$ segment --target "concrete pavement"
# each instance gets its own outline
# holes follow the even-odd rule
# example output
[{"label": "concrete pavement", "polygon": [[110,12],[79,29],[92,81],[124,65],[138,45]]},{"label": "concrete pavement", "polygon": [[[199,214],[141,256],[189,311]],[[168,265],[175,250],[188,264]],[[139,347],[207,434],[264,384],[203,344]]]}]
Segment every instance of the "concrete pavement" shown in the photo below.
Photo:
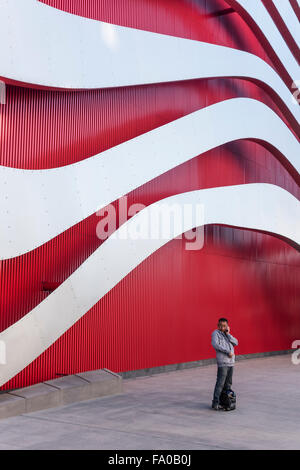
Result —
[{"label": "concrete pavement", "polygon": [[168,449],[181,450],[204,449],[300,449],[300,366],[292,365],[290,353],[289,355],[244,360],[236,363],[233,378],[233,388],[237,394],[237,410],[230,412],[214,411],[210,408],[216,373],[216,365],[212,365],[158,374],[150,376],[124,380],[123,393],[27,414],[0,420],[0,449],[114,449],[118,450],[133,449]]}]

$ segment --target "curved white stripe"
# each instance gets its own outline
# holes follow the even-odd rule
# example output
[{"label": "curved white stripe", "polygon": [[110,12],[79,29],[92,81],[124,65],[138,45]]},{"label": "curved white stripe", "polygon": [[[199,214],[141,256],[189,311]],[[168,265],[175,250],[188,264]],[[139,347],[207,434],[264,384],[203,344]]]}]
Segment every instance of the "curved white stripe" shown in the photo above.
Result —
[{"label": "curved white stripe", "polygon": [[245,98],[238,98],[218,103],[190,114],[119,145],[86,160],[61,168],[45,170],[25,170],[6,167],[0,167],[0,186],[1,190],[0,209],[1,230],[0,235],[0,259],[7,259],[21,255],[38,247],[108,204],[163,173],[209,150],[238,139],[258,139],[271,144],[283,154],[298,174],[300,170],[299,143],[288,128],[270,108],[258,101]]},{"label": "curved white stripe", "polygon": [[[261,0],[234,0],[244,8],[252,18],[263,33],[279,59],[292,79],[296,82],[299,77],[299,66],[273,20],[266,9]],[[284,2],[286,0],[280,0]]]},{"label": "curved white stripe", "polygon": [[0,0],[0,76],[10,79],[42,86],[72,89],[89,89],[115,87],[202,78],[223,77],[238,77],[254,79],[266,84],[280,97],[283,103],[298,122],[300,121],[300,111],[291,99],[289,90],[276,72],[267,64],[255,55],[229,48],[171,36],[114,25],[69,14],[48,6],[35,0]]},{"label": "curved white stripe", "polygon": [[[50,295],[28,314],[0,334],[0,340],[5,342],[6,348],[7,364],[0,366],[0,386],[5,383],[23,369],[43,352],[88,311],[108,292],[139,264],[171,239],[201,224],[223,224],[265,231],[282,236],[300,245],[300,202],[286,191],[276,186],[267,184],[248,184],[208,189],[189,192],[167,198],[146,208],[128,221],[115,232],[115,236],[110,237],[62,284]],[[180,211],[175,212],[175,221],[173,234],[168,237],[134,240],[126,235],[140,230],[145,222],[159,220],[162,208],[167,204],[169,208],[174,204],[182,208],[189,205],[203,204],[204,213],[195,211],[194,221],[181,216]]]},{"label": "curved white stripe", "polygon": [[283,20],[296,43],[300,49],[300,28],[298,19],[289,1],[277,0],[273,0],[273,2]]}]

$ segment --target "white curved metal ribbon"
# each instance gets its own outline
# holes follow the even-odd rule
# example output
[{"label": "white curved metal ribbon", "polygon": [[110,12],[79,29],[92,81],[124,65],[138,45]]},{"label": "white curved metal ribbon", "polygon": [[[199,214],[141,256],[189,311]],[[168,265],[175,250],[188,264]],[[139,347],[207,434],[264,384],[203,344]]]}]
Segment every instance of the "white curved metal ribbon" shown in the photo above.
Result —
[{"label": "white curved metal ribbon", "polygon": [[289,1],[273,0],[273,2],[279,13],[281,17],[288,29],[299,48],[300,48],[300,30],[299,21]]},{"label": "white curved metal ribbon", "polygon": [[[296,82],[299,77],[299,66],[288,46],[276,26],[261,0],[234,0],[243,7],[255,22],[265,36],[272,48],[290,76]],[[282,3],[289,2],[286,0],[281,0]]]},{"label": "white curved metal ribbon", "polygon": [[291,99],[289,90],[277,73],[265,62],[253,54],[222,46],[110,24],[73,15],[48,6],[35,0],[0,0],[0,77],[38,86],[71,89],[93,89],[126,86],[215,77],[237,77],[259,81],[273,90],[281,100],[281,105],[289,111],[299,123],[300,119],[300,110]]},{"label": "white curved metal ribbon", "polygon": [[181,164],[218,146],[240,139],[255,139],[270,144],[282,154],[299,175],[300,170],[299,143],[289,129],[270,108],[258,101],[245,98],[237,98],[218,103],[185,116],[80,162],[56,169],[40,170],[24,170],[0,166],[0,217],[2,230],[0,232],[0,259],[10,259],[35,249],[102,208],[140,186]]},{"label": "white curved metal ribbon", "polygon": [[[107,293],[149,256],[173,238],[201,224],[223,224],[268,232],[283,237],[300,246],[300,202],[288,192],[275,185],[260,183],[205,189],[176,195],[157,202],[144,209],[125,223],[111,236],[65,281],[51,294],[29,313],[0,334],[0,341],[5,342],[7,363],[0,365],[0,385],[4,384],[22,370],[41,354],[99,301]],[[138,232],[140,227],[148,221],[156,220],[164,206],[172,207],[174,204],[180,207],[187,205],[194,207],[198,204],[203,205],[204,211],[195,211],[194,219],[182,217],[180,211],[175,212],[175,218],[179,215],[181,224],[175,223],[173,234],[149,238],[134,239],[129,235]],[[151,218],[147,217],[151,211]]]}]

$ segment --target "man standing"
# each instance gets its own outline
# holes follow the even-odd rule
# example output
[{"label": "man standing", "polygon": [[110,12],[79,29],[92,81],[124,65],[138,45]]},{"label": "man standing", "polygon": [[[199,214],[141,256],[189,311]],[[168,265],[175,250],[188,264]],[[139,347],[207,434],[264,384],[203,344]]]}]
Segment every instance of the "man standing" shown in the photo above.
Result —
[{"label": "man standing", "polygon": [[225,318],[220,318],[218,322],[218,328],[212,332],[212,345],[216,351],[217,367],[218,365],[217,377],[212,404],[213,410],[218,410],[222,409],[219,404],[219,400],[222,390],[226,391],[231,389],[232,383],[233,368],[235,361],[234,346],[238,346],[238,340],[230,334],[230,328],[228,324],[228,320]]}]

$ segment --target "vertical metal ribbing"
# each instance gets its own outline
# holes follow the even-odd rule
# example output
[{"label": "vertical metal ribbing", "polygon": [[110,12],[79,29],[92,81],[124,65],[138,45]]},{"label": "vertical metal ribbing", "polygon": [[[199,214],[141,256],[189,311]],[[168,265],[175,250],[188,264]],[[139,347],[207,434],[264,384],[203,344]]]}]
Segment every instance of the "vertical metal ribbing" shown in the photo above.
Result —
[{"label": "vertical metal ribbing", "polygon": [[[117,371],[157,366],[163,362],[186,361],[210,354],[208,346],[198,345],[191,327],[209,329],[211,317],[219,307],[231,309],[238,323],[239,311],[246,307],[239,293],[234,290],[234,281],[239,281],[245,297],[251,294],[256,279],[250,274],[245,276],[244,259],[251,252],[251,265],[248,272],[258,271],[262,260],[256,258],[257,246],[256,235],[251,235],[248,252],[242,231],[213,227],[209,233],[210,246],[203,253],[190,256],[176,240],[148,260],[107,295],[60,339],[4,388],[15,388],[53,377],[58,373],[73,373],[79,369],[107,367]],[[216,101],[243,94],[269,102],[268,98],[254,86],[240,82],[216,80],[213,84],[198,81],[130,88],[67,93],[8,87],[7,105],[1,109],[1,164],[19,168],[51,168],[73,163]],[[5,328],[22,317],[50,293],[41,292],[41,282],[47,280],[61,282],[77,268],[101,243],[94,238],[96,219],[92,217],[24,257],[1,262],[1,302],[0,329]],[[300,198],[300,189],[274,160],[272,155],[255,144],[241,144],[236,152],[229,145],[222,153],[217,150],[202,158],[181,167],[133,192],[130,196],[131,201],[149,204],[162,197],[191,189],[246,182],[243,178],[280,183]],[[210,40],[231,46],[234,40],[230,33],[229,20],[218,20],[218,29],[204,24],[200,34],[195,10],[191,16],[186,2],[159,0],[151,1],[83,0],[42,0],[47,4],[74,14],[81,14],[91,18],[195,39]],[[292,249],[287,248],[284,263],[294,263],[288,282],[292,283],[300,264]],[[256,284],[257,300],[266,320],[271,313],[266,306],[267,301]],[[235,292],[229,295],[214,281],[213,270],[220,271],[220,278],[225,285],[229,276],[228,290]],[[285,248],[281,242],[271,250],[275,258]],[[262,52],[249,33],[251,47],[259,56]],[[271,261],[267,266],[278,277],[279,270]],[[296,301],[297,285],[292,284],[290,296]],[[262,237],[268,247],[274,247],[269,237]],[[289,309],[290,317],[295,316],[295,307]],[[176,261],[183,264],[182,271],[178,271]],[[197,308],[204,314],[199,321]],[[288,290],[283,283],[281,287],[283,294]],[[276,295],[272,285],[268,285],[270,291]],[[199,9],[206,3],[197,2]],[[266,154],[272,163],[268,165]],[[186,326],[187,317],[191,323]]]}]

